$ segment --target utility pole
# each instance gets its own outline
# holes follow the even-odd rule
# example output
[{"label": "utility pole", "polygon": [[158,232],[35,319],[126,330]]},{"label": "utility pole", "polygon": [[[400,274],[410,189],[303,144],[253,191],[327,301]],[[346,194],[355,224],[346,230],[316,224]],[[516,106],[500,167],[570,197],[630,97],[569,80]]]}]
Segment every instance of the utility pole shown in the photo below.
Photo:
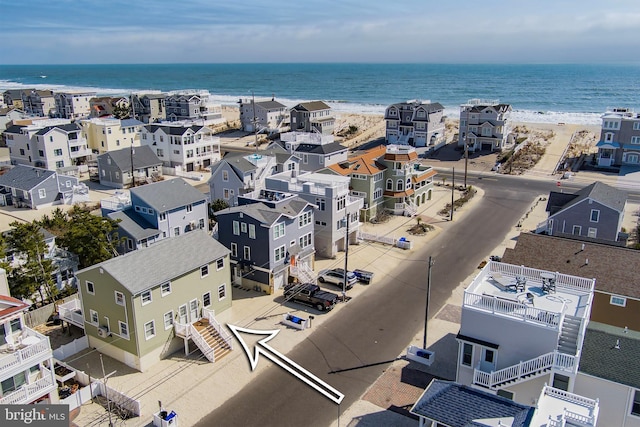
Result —
[{"label": "utility pole", "polygon": [[255,147],[256,153],[258,150],[258,133],[257,120],[255,106],[255,96],[253,90],[252,93],[252,100],[253,120],[254,129],[255,141]]},{"label": "utility pole", "polygon": [[110,401],[108,395],[107,380],[109,376],[113,375],[115,371],[108,375],[105,375],[104,366],[103,361],[102,354],[99,355],[102,369],[103,377],[103,383],[105,391],[105,397],[107,400],[107,406],[109,421],[109,427],[113,427],[113,424],[111,414],[111,410]]},{"label": "utility pole", "polygon": [[[133,141],[133,137],[131,140],[130,154],[131,166],[131,174],[132,182],[131,187],[135,187],[134,168],[134,154]],[[135,104],[133,101],[133,95],[131,95],[131,102],[133,118],[135,121]]]},{"label": "utility pole", "polygon": [[343,302],[347,301],[346,300],[346,287],[348,276],[348,261],[349,239],[349,229],[350,215],[348,212],[346,215],[346,224],[345,247],[345,261],[344,270],[343,287],[342,292]]},{"label": "utility pole", "polygon": [[450,221],[452,221],[453,220],[454,204],[455,181],[455,168],[452,168],[452,185],[451,202]]},{"label": "utility pole", "polygon": [[427,294],[425,312],[424,333],[423,344],[422,348],[425,349],[427,348],[427,327],[429,311],[430,294],[431,278],[431,268],[434,263],[431,256],[429,256],[428,265],[427,288]]},{"label": "utility pole", "polygon": [[464,180],[464,184],[465,190],[467,187],[467,177],[468,157],[468,145],[466,135],[464,139],[465,157],[465,163]]}]

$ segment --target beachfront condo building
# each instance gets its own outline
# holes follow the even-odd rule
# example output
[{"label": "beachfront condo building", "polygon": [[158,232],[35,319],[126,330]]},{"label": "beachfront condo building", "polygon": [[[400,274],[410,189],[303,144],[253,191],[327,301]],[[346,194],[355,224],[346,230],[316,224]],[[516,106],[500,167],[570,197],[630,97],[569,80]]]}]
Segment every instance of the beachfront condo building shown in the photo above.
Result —
[{"label": "beachfront condo building", "polygon": [[82,129],[77,123],[72,123],[68,120],[62,119],[43,119],[28,125],[12,125],[4,132],[12,164],[20,164],[43,168],[55,171],[59,169],[86,163],[92,153],[83,134]]},{"label": "beachfront condo building", "polygon": [[28,327],[25,321],[24,314],[28,311],[30,306],[19,300],[6,295],[6,271],[0,270],[3,285],[0,291],[0,405],[12,405],[38,403],[48,403],[57,404],[59,400],[55,375],[53,355],[48,337]]},{"label": "beachfront condo building", "polygon": [[631,108],[614,108],[602,115],[602,123],[600,139],[596,146],[599,150],[596,158],[597,166],[604,168],[627,166],[637,166],[640,162],[640,114],[636,113]]},{"label": "beachfront condo building", "polygon": [[182,121],[205,126],[221,123],[223,122],[222,110],[221,105],[212,102],[210,93],[205,90],[198,90],[196,91],[189,91],[169,92],[165,98],[166,114],[166,120],[173,122],[178,121]]},{"label": "beachfront condo building", "polygon": [[56,103],[53,91],[49,90],[26,90],[22,92],[22,102],[24,110],[27,114],[40,117],[54,117],[56,110]]},{"label": "beachfront condo building", "polygon": [[[364,203],[363,198],[351,195],[349,188],[351,179],[346,176],[339,176],[312,172],[300,173],[293,171],[286,171],[266,177],[264,189],[293,194],[317,206],[314,215],[314,228],[315,248],[318,254],[328,258],[336,256],[338,252],[345,250],[346,239],[352,244],[357,241],[357,234],[359,227],[359,215]],[[349,223],[349,236],[346,238],[347,219]]]},{"label": "beachfront condo building", "polygon": [[325,103],[321,101],[313,101],[298,104],[290,109],[290,130],[301,132],[314,132],[326,135],[331,135],[335,127],[335,117],[329,106]]},{"label": "beachfront condo building", "polygon": [[433,151],[446,143],[445,137],[444,108],[440,103],[432,103],[428,101],[412,100],[404,102],[390,105],[385,111],[386,133],[385,139],[388,144],[403,145],[408,145],[416,147],[426,147]]},{"label": "beachfront condo building", "polygon": [[91,112],[90,103],[90,99],[94,97],[96,93],[94,92],[56,92],[54,95],[56,106],[56,117],[72,120],[89,116]]},{"label": "beachfront condo building", "polygon": [[165,100],[166,94],[162,93],[151,93],[145,94],[139,93],[131,94],[129,103],[131,110],[131,117],[143,122],[147,124],[165,120],[167,116],[166,115]]},{"label": "beachfront condo building", "polygon": [[111,150],[118,150],[123,148],[140,146],[140,135],[143,123],[134,119],[127,119],[121,120],[113,118],[92,118],[79,121],[81,126],[89,147],[94,154],[102,154]]},{"label": "beachfront condo building", "polygon": [[288,127],[289,114],[286,106],[272,98],[271,100],[265,100],[255,101],[252,99],[240,99],[238,103],[240,112],[240,118],[242,129],[247,132],[256,132],[256,128],[259,133],[265,132],[267,135],[273,133],[280,132]]},{"label": "beachfront condo building", "polygon": [[509,118],[512,108],[509,104],[503,104],[496,100],[471,99],[460,107],[460,117],[458,137],[458,147],[464,148],[466,143],[468,151],[472,152],[481,151],[498,151],[515,142],[515,135],[511,133]]},{"label": "beachfront condo building", "polygon": [[431,166],[423,165],[419,162],[418,156],[415,148],[407,145],[382,145],[353,156],[346,161],[338,163],[318,172],[331,173],[350,177],[350,195],[363,198],[364,202],[360,214],[362,221],[368,221],[386,212],[396,215],[415,216],[419,207],[432,198],[433,182],[436,172]]},{"label": "beachfront condo building", "polygon": [[201,171],[220,160],[220,138],[213,135],[210,128],[198,125],[150,124],[142,127],[141,134],[141,144],[151,148],[162,162],[164,167],[174,169],[174,173],[193,172]]}]

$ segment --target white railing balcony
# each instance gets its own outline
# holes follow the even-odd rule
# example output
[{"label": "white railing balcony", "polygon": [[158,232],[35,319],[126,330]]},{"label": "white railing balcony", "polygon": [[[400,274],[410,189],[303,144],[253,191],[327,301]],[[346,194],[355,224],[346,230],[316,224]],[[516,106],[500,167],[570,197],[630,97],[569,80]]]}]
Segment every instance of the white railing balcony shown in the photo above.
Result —
[{"label": "white railing balcony", "polygon": [[52,355],[52,350],[50,345],[49,338],[29,328],[25,328],[19,337],[15,337],[15,349],[7,347],[4,354],[0,358],[0,376],[15,370],[19,367],[29,368],[32,363],[36,362]]},{"label": "white railing balcony", "polygon": [[190,338],[190,333],[189,324],[180,323],[175,321],[174,326],[174,331],[176,335],[176,336],[184,338]]},{"label": "white railing balcony", "polygon": [[88,156],[92,155],[92,151],[86,147],[86,144],[84,147],[80,148],[77,150],[71,150],[70,148],[69,153],[70,157],[75,159],[76,158]]},{"label": "white railing balcony", "polygon": [[133,205],[130,199],[126,199],[114,197],[107,199],[100,200],[101,208],[108,210],[115,211],[121,211],[129,208]]},{"label": "white railing balcony", "polygon": [[80,300],[76,298],[72,300],[65,303],[59,305],[58,308],[59,318],[63,320],[73,324],[83,329],[84,329],[84,319],[82,311],[82,306]]},{"label": "white railing balcony", "polygon": [[26,404],[48,394],[56,389],[57,385],[52,371],[46,368],[41,370],[42,377],[33,383],[23,385],[22,387],[0,398],[0,404],[7,405]]}]

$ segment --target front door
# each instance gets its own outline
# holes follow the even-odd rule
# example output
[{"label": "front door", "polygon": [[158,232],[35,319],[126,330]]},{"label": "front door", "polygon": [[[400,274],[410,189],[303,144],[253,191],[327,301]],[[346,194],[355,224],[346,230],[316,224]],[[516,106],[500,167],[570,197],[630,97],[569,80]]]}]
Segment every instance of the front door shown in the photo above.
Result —
[{"label": "front door", "polygon": [[189,321],[191,322],[195,322],[198,318],[199,320],[198,311],[198,304],[197,299],[196,299],[189,301],[189,314],[190,318]]},{"label": "front door", "polygon": [[188,316],[187,305],[185,304],[180,306],[179,305],[178,312],[179,320],[178,322],[182,324],[187,324],[188,322]]},{"label": "front door", "polygon": [[483,350],[483,357],[481,365],[481,370],[484,372],[491,372],[495,370],[496,365],[495,361],[496,355],[494,350],[485,348]]}]

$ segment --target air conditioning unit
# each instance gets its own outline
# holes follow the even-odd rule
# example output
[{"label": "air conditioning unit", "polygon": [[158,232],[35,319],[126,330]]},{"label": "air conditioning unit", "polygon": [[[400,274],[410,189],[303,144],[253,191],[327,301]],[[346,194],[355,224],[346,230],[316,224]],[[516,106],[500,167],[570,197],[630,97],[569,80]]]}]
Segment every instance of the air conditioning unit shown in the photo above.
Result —
[{"label": "air conditioning unit", "polygon": [[98,335],[99,337],[104,338],[108,337],[109,333],[108,329],[105,327],[101,326],[97,328]]}]

